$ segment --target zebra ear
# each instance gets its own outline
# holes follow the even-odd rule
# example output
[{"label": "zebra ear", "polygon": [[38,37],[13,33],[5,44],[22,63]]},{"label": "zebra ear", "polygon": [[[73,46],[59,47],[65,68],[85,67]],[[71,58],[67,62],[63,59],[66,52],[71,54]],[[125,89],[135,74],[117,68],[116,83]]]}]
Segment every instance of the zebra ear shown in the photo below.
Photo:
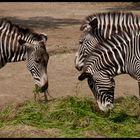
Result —
[{"label": "zebra ear", "polygon": [[41,41],[46,42],[48,38],[46,34],[40,34],[41,40]]},{"label": "zebra ear", "polygon": [[84,73],[81,74],[78,78],[78,80],[82,81],[83,80],[86,78],[89,78],[93,76],[89,73],[84,72]]},{"label": "zebra ear", "polygon": [[18,40],[18,41],[20,45],[22,45],[26,43],[26,41],[21,39]]},{"label": "zebra ear", "polygon": [[93,31],[96,27],[97,29],[98,23],[97,18],[94,18],[92,21],[91,20],[89,24],[92,28]]}]

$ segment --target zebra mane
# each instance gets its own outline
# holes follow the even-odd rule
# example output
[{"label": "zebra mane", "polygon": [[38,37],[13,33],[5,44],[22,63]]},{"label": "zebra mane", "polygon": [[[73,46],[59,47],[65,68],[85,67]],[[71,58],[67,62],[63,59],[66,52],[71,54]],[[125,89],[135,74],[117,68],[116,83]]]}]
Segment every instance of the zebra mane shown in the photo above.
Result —
[{"label": "zebra mane", "polygon": [[5,28],[5,29],[9,30],[10,33],[13,29],[15,33],[16,32],[20,35],[26,36],[27,35],[33,36],[31,37],[38,41],[40,41],[44,38],[42,37],[47,37],[45,35],[41,34],[39,34],[33,31],[35,30],[27,28],[26,28],[16,24],[14,24],[9,20],[6,18],[2,18],[0,21],[0,30],[2,30],[3,25]]},{"label": "zebra mane", "polygon": [[[83,22],[80,28],[80,31],[90,31],[98,27],[98,21],[97,21],[99,17],[105,17],[106,15],[111,17],[111,19],[114,19],[115,17],[115,15],[122,15],[120,14],[125,15],[128,17],[132,16],[138,18],[138,17],[131,12],[127,12],[117,11],[113,11],[111,12],[105,12],[92,14],[86,17]],[[108,26],[111,26],[109,24],[108,22]],[[117,28],[120,29],[120,27]]]},{"label": "zebra mane", "polygon": [[16,30],[17,30],[17,32],[24,34],[33,33],[33,30],[31,29],[22,27],[16,24],[14,24],[9,20],[6,18],[2,18],[0,24],[1,27],[4,23],[4,25],[10,25],[8,26],[7,26],[7,30],[8,28],[11,32],[13,28]]}]

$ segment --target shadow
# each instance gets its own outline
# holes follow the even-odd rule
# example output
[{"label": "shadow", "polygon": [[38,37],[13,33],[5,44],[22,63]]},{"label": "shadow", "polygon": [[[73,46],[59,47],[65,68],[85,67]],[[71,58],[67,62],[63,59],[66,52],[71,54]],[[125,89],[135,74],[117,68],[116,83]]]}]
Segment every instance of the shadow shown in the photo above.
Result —
[{"label": "shadow", "polygon": [[125,121],[126,120],[130,119],[131,118],[136,120],[137,118],[138,120],[138,116],[134,115],[136,116],[131,116],[129,115],[124,112],[120,112],[114,117],[109,119],[115,123],[120,123]]},{"label": "shadow", "polygon": [[[114,117],[110,117],[109,119],[115,123],[120,123],[130,119],[138,120],[138,116],[139,117],[136,110],[134,108],[133,112],[134,110],[134,113],[130,112],[132,113],[128,113],[129,112],[129,105],[128,107],[128,112],[127,111],[127,110],[120,110],[120,112],[116,111],[115,112]],[[131,103],[133,106],[132,102],[135,102],[137,104],[139,101],[137,96],[129,96],[129,98],[130,99],[126,100],[126,97],[119,97],[114,100],[114,103],[123,104],[121,105],[122,107],[124,102],[124,105],[127,101],[129,104],[131,100]],[[115,111],[111,112],[114,113],[114,112]]]},{"label": "shadow", "polygon": [[105,9],[113,11],[116,10],[121,10],[125,11],[132,10],[140,10],[140,2],[130,2],[132,3],[128,6],[129,5],[125,6],[120,7],[122,6],[116,7],[107,8]]},{"label": "shadow", "polygon": [[55,18],[48,16],[44,16],[46,17],[31,17],[26,20],[27,19],[20,19],[16,17],[0,17],[1,18],[6,18],[12,22],[12,23],[17,24],[19,25],[28,28],[26,27],[31,28],[41,28],[39,29],[49,28],[56,29],[61,28],[65,26],[77,25],[81,24],[81,21],[76,19],[67,19]]},{"label": "shadow", "polygon": [[[125,102],[126,98],[121,96],[121,97],[116,98],[114,101],[114,103],[121,103]],[[139,100],[137,96],[133,95],[134,96],[129,96],[129,100],[134,100],[132,101],[138,102]]]}]

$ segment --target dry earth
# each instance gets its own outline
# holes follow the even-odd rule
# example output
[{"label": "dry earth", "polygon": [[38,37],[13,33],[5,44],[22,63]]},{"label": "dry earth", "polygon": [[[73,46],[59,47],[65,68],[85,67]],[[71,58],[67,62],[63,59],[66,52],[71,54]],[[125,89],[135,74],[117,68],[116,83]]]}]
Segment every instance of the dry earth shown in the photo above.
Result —
[{"label": "dry earth", "polygon": [[[80,82],[77,79],[79,72],[75,69],[74,64],[75,51],[78,46],[78,41],[80,34],[79,28],[83,19],[88,15],[93,13],[114,10],[127,10],[139,14],[139,10],[136,5],[134,5],[130,2],[110,2],[112,3],[106,2],[74,2],[41,2],[19,3],[21,2],[6,3],[2,2],[0,5],[0,17],[6,17],[11,20],[15,23],[31,28],[38,32],[45,33],[48,35],[47,47],[50,57],[48,68],[49,84],[49,91],[51,95],[56,98],[69,95],[86,96],[93,96],[88,86],[86,81]],[[24,62],[18,62],[14,63],[10,63],[8,64],[0,70],[0,107],[8,103],[19,103],[27,99],[33,98],[33,92],[34,84],[31,76],[28,70],[27,70]],[[127,75],[120,75],[115,78],[116,81],[115,98],[119,96],[134,95],[138,96],[138,88],[137,81],[133,79]]]}]

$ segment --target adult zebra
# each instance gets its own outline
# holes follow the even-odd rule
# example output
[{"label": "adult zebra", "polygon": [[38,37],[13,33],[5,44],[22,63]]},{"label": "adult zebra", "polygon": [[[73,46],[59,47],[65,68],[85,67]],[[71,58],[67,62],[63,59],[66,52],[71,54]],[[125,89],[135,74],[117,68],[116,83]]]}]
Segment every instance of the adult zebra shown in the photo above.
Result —
[{"label": "adult zebra", "polygon": [[40,87],[40,91],[43,92],[48,88],[48,84],[47,67],[49,56],[46,49],[45,44],[47,40],[47,36],[43,34],[39,34],[30,29],[21,27],[19,25],[13,24],[12,23],[12,22],[6,19],[2,18],[0,21],[0,68],[1,68],[7,64],[7,63],[21,61],[25,61],[26,59],[26,64],[28,69],[31,73],[34,80],[35,84],[39,89]]},{"label": "adult zebra", "polygon": [[104,13],[100,13],[91,15],[86,17],[83,23],[80,28],[81,32],[82,30],[79,42],[79,47],[76,54],[75,61],[75,66],[77,69],[78,70],[82,70],[83,64],[85,59],[95,46],[99,43],[108,39],[112,39],[112,35],[118,34],[122,35],[120,34],[124,31],[128,33],[132,30],[135,31],[140,29],[140,17],[137,15],[132,14],[134,13],[128,12],[130,13],[124,12],[108,12]]},{"label": "adult zebra", "polygon": [[[139,97],[140,95],[140,43],[140,30],[138,31],[131,31],[130,33],[124,32],[123,31],[121,35],[112,35],[112,40],[107,40],[97,45],[90,54],[86,58],[84,62],[82,74],[77,78],[80,80],[84,80],[86,77],[88,80],[88,84],[96,99],[99,107],[101,111],[106,111],[111,108],[112,108],[113,105],[114,95],[115,82],[113,78],[117,75],[125,73],[136,79],[138,81],[139,91]],[[140,105],[140,101],[139,99],[139,103]],[[120,44],[117,43],[120,42]]]}]

